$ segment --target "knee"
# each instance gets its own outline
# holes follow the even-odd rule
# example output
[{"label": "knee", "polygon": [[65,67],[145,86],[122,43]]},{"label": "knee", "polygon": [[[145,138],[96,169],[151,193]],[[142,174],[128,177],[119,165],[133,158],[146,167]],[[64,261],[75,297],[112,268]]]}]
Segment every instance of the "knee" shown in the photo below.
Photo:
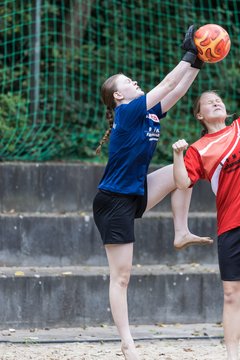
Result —
[{"label": "knee", "polygon": [[233,286],[234,287],[229,287],[226,289],[224,289],[224,303],[230,305],[240,304],[240,292],[237,288]]},{"label": "knee", "polygon": [[235,300],[234,293],[234,292],[229,291],[225,291],[224,294],[224,303],[230,305],[234,304],[234,298]]},{"label": "knee", "polygon": [[128,270],[124,272],[119,276],[119,281],[118,281],[120,286],[124,288],[127,288],[130,280],[130,275],[131,271],[129,270],[128,272]]},{"label": "knee", "polygon": [[123,269],[125,270],[121,270],[115,277],[111,279],[115,282],[116,286],[117,285],[121,287],[122,288],[127,288],[130,280],[130,277],[131,269]]}]

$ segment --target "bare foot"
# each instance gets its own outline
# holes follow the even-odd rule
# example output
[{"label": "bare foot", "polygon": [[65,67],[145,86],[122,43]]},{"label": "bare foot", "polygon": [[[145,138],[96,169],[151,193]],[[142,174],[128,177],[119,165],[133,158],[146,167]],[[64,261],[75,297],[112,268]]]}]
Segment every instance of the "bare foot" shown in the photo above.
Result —
[{"label": "bare foot", "polygon": [[140,359],[137,353],[134,343],[128,344],[123,344],[122,342],[121,349],[124,356],[125,360],[140,360]]},{"label": "bare foot", "polygon": [[187,233],[189,234],[186,234],[180,238],[176,240],[175,238],[174,242],[174,246],[176,250],[182,250],[192,245],[209,245],[213,244],[213,239],[212,239],[209,237],[202,237],[195,235],[191,233]]}]

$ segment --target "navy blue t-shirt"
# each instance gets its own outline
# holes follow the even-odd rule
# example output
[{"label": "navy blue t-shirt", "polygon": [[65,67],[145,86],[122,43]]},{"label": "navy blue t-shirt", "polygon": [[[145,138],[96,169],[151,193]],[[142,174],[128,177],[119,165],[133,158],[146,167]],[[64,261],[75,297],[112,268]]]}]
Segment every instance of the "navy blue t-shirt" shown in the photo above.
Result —
[{"label": "navy blue t-shirt", "polygon": [[126,104],[122,104],[115,109],[115,117],[113,127],[110,135],[109,152],[109,159],[103,176],[98,187],[100,189],[123,194],[144,195],[144,184],[148,170],[149,165],[154,153],[160,134],[160,124],[159,119],[165,116],[162,112],[160,103],[155,106],[151,109],[147,111],[146,106],[146,94]]}]

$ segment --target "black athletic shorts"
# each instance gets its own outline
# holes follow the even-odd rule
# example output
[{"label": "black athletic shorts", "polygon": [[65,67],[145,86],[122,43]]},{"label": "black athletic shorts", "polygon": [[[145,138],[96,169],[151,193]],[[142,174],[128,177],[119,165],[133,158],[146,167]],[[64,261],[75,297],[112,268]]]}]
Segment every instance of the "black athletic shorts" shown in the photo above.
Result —
[{"label": "black athletic shorts", "polygon": [[224,281],[240,281],[240,227],[237,227],[218,236],[218,250],[219,264],[221,279]]},{"label": "black athletic shorts", "polygon": [[144,196],[134,195],[128,195],[118,194],[107,191],[99,190],[94,199],[93,204],[93,214],[95,223],[99,231],[104,245],[109,244],[121,244],[132,243],[135,241],[134,230],[134,218],[141,218],[147,206],[147,186],[145,186],[145,192]]}]

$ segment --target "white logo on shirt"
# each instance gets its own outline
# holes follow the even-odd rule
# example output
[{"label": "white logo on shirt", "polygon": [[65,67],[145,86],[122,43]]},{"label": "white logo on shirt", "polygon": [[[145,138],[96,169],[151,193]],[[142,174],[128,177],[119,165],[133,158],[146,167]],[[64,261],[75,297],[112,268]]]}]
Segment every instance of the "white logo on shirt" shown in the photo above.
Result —
[{"label": "white logo on shirt", "polygon": [[150,125],[148,132],[147,131],[146,135],[149,139],[149,141],[158,141],[160,134],[160,130],[156,128],[152,128]]},{"label": "white logo on shirt", "polygon": [[146,116],[148,118],[154,121],[155,122],[159,123],[159,119],[157,115],[155,114],[148,113]]}]

